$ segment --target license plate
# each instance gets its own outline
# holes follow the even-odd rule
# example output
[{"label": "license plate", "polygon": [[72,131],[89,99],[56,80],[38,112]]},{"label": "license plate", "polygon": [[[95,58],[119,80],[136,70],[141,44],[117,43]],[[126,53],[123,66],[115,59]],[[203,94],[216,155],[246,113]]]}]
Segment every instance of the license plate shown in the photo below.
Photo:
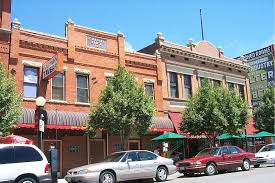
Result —
[{"label": "license plate", "polygon": [[179,167],[179,170],[185,170],[185,168],[183,167]]}]

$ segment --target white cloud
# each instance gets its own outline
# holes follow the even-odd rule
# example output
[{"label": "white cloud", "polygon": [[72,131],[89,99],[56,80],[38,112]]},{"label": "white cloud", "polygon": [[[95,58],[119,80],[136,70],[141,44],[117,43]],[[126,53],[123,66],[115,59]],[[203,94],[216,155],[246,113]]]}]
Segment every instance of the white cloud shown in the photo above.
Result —
[{"label": "white cloud", "polygon": [[130,52],[134,52],[135,50],[131,44],[129,42],[125,41],[125,50]]}]

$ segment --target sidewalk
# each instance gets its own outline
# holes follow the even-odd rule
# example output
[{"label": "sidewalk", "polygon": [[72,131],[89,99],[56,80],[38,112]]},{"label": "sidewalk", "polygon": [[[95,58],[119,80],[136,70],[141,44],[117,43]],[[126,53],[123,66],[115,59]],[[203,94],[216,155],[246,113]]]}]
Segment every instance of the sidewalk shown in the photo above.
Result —
[{"label": "sidewalk", "polygon": [[64,179],[58,179],[58,183],[66,183],[68,182]]}]

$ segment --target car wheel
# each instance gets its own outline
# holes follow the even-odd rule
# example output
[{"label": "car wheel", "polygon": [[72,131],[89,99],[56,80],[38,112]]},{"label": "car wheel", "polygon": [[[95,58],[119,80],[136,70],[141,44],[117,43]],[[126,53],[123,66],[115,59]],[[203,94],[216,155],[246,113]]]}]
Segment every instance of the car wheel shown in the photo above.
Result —
[{"label": "car wheel", "polygon": [[115,183],[116,181],[115,182],[115,177],[113,173],[109,171],[107,171],[103,172],[100,176],[100,183]]},{"label": "car wheel", "polygon": [[241,168],[243,171],[248,171],[250,168],[250,161],[248,159],[244,159],[246,160],[243,160],[243,164]]},{"label": "car wheel", "polygon": [[216,165],[214,163],[210,163],[206,166],[205,173],[205,174],[210,176],[216,174],[217,170]]},{"label": "car wheel", "polygon": [[19,180],[18,183],[37,183],[37,181],[35,179],[31,178],[23,178]]},{"label": "car wheel", "polygon": [[157,170],[156,176],[156,180],[159,182],[162,182],[167,180],[168,172],[166,168],[164,167],[159,167]]},{"label": "car wheel", "polygon": [[261,165],[258,164],[254,165],[254,168],[259,168],[260,166]]}]

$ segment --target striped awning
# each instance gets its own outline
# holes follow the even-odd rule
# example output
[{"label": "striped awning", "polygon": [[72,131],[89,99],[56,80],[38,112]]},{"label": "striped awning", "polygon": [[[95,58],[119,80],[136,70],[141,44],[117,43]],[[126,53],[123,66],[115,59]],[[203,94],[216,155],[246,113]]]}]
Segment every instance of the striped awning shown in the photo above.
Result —
[{"label": "striped awning", "polygon": [[151,132],[174,132],[174,127],[172,121],[167,117],[153,117],[152,121],[152,125],[150,129],[148,130]]},{"label": "striped awning", "polygon": [[[49,110],[51,111],[47,111],[48,119],[46,126],[46,128],[51,129],[63,129],[80,130],[84,130],[86,127],[86,123],[88,120],[88,113],[73,112],[57,111],[53,111]],[[35,109],[28,109],[24,108],[23,110],[22,108],[22,114],[17,125],[20,127],[33,128],[35,127]]]}]

